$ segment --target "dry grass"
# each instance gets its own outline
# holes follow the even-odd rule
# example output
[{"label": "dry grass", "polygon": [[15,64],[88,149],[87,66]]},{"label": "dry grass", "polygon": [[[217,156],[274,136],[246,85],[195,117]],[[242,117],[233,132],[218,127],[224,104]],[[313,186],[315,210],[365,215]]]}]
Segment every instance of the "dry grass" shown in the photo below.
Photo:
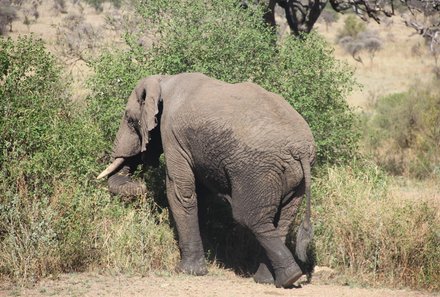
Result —
[{"label": "dry grass", "polygon": [[118,273],[135,273],[143,275],[151,271],[173,271],[179,256],[174,233],[170,227],[169,216],[167,210],[159,210],[150,197],[129,205],[110,198],[104,189],[79,188],[77,183],[60,182],[52,196],[44,199],[34,199],[24,190],[14,199],[4,200],[2,210],[6,211],[0,222],[0,229],[3,233],[0,243],[0,273],[16,282],[26,282],[56,275],[62,272],[90,270],[102,270]]},{"label": "dry grass", "polygon": [[[376,31],[385,42],[383,49],[377,53],[371,65],[366,53],[361,54],[364,64],[357,62],[339,46],[335,44],[337,33],[344,23],[345,16],[341,16],[338,21],[329,27],[328,32],[323,22],[317,24],[315,28],[335,47],[335,56],[339,59],[345,61],[356,70],[354,75],[363,87],[353,92],[348,99],[349,103],[353,106],[365,107],[378,97],[392,93],[405,91],[417,81],[430,81],[435,77],[432,71],[434,64],[434,60],[425,47],[423,38],[415,34],[413,30],[405,26],[399,17],[391,18],[391,25],[386,25],[390,20],[381,25],[373,21],[367,23],[367,29]],[[92,72],[85,62],[71,57],[62,57],[60,49],[56,41],[56,32],[65,14],[56,13],[52,8],[52,1],[44,0],[39,10],[40,15],[39,19],[28,27],[23,24],[23,16],[19,13],[19,19],[14,21],[12,37],[32,33],[46,41],[50,50],[65,61],[67,71],[73,75],[74,99],[84,98],[88,93],[83,80]],[[96,28],[104,28],[106,14],[112,14],[112,6],[105,4],[103,13],[97,13],[93,8],[83,4],[83,13],[86,21]],[[103,48],[123,47],[121,34],[103,29],[105,42]],[[78,6],[73,6],[70,1],[66,1],[67,9],[69,13],[73,12],[80,13]]]},{"label": "dry grass", "polygon": [[385,177],[377,167],[363,167],[359,168],[355,166],[342,168],[336,167],[328,168],[326,175],[318,179],[314,186],[317,192],[316,245],[320,265],[327,265],[336,268],[348,278],[350,283],[356,282],[373,285],[387,285],[438,290],[440,282],[440,217],[438,181],[407,182],[403,186],[400,181]]},{"label": "dry grass", "polygon": [[[31,34],[45,41],[47,49],[57,57],[64,64],[66,73],[71,76],[72,92],[73,95],[72,100],[82,100],[90,93],[86,86],[85,81],[93,72],[86,62],[74,56],[68,56],[64,55],[62,46],[57,40],[57,31],[63,23],[63,18],[68,15],[56,11],[53,7],[53,0],[43,0],[38,9],[39,13],[39,17],[36,21],[32,21],[29,27],[24,24],[24,17],[22,13],[18,12],[18,19],[14,21],[12,27],[14,32],[7,34],[13,38],[16,38],[21,35]],[[97,13],[95,9],[83,3],[81,8],[70,1],[66,1],[66,10],[69,13],[82,14],[85,18],[85,22],[89,23],[93,28],[102,29],[103,34],[102,38],[104,41],[101,45],[100,49],[89,52],[88,54],[96,54],[106,48],[111,48],[115,46],[122,47],[123,43],[122,37],[120,33],[111,31],[106,29],[106,15],[113,13],[113,7],[106,2],[103,6],[103,12]]]},{"label": "dry grass", "polygon": [[[395,17],[391,19],[392,23],[388,26],[384,24],[380,25],[371,20],[367,25],[368,30],[377,31],[379,36],[384,40],[384,44],[383,49],[377,52],[372,65],[370,62],[367,53],[361,53],[364,64],[357,62],[339,46],[335,44],[335,56],[339,59],[345,61],[355,69],[355,76],[363,87],[349,96],[348,101],[352,106],[366,107],[372,103],[371,101],[380,96],[387,95],[393,93],[405,91],[416,82],[421,81],[430,81],[434,79],[434,75],[432,71],[434,65],[434,60],[427,50],[422,37],[414,33],[414,30],[405,26],[400,17]],[[319,23],[316,28],[330,43],[334,44],[338,31],[343,27],[345,16],[343,16],[326,31],[324,23]]]}]

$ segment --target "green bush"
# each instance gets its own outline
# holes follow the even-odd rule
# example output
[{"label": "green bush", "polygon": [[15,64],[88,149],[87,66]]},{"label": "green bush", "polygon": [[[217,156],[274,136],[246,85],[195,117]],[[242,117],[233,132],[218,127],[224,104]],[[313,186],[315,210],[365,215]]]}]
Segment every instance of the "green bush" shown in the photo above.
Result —
[{"label": "green bush", "polygon": [[93,128],[93,124],[89,118],[81,116],[80,112],[69,100],[68,84],[61,74],[61,70],[52,56],[46,52],[42,41],[31,38],[21,38],[15,43],[10,39],[0,40],[0,46],[3,77],[1,83],[0,94],[2,119],[0,123],[2,143],[0,158],[3,175],[7,177],[5,181],[21,178],[25,181],[29,190],[35,189],[39,191],[44,188],[49,190],[46,194],[50,195],[53,188],[52,181],[67,176],[91,176],[91,169],[96,168],[96,152],[99,152],[104,144],[98,130]]},{"label": "green bush", "polygon": [[301,113],[310,125],[318,147],[318,163],[340,164],[348,162],[356,155],[358,140],[360,136],[358,118],[349,107],[345,99],[350,91],[357,86],[353,79],[351,70],[344,64],[334,59],[331,47],[319,36],[315,34],[310,34],[303,40],[291,38],[286,39],[280,46],[277,62],[273,64],[272,72],[262,79],[261,85],[269,90],[280,94],[296,109]]},{"label": "green bush", "polygon": [[[108,53],[104,55],[94,63],[96,75],[90,83],[94,92],[89,105],[101,116],[100,125],[106,128],[106,139],[112,140],[123,107],[128,94],[140,77],[152,74],[174,74],[182,72],[202,72],[210,76],[229,82],[253,81],[274,92],[281,94],[307,119],[314,133],[318,146],[318,157],[320,162],[341,163],[352,157],[355,153],[358,138],[356,118],[345,101],[345,97],[355,84],[350,69],[334,59],[331,48],[318,34],[311,34],[300,39],[290,37],[278,42],[271,29],[262,22],[262,7],[250,7],[246,10],[241,9],[236,1],[204,1],[200,0],[176,4],[169,1],[157,0],[155,1],[138,1],[137,10],[139,16],[138,33],[131,33],[126,36],[128,51]],[[145,49],[139,42],[145,35],[154,36],[153,46]]]},{"label": "green bush", "polygon": [[107,52],[102,54],[97,61],[93,64],[95,75],[90,78],[89,85],[94,91],[93,97],[88,101],[89,112],[99,126],[107,142],[109,149],[113,141],[114,137],[118,129],[123,111],[125,108],[125,103],[136,83],[139,79],[149,74],[146,69],[142,67],[135,61],[133,53],[128,53],[115,50],[111,53]]},{"label": "green bush", "polygon": [[104,141],[103,134],[86,110],[69,101],[69,87],[54,59],[45,49],[43,42],[30,37],[24,37],[14,41],[10,39],[0,39],[0,138],[0,173],[0,275],[9,277],[13,280],[34,280],[61,272],[85,270],[90,267],[100,267],[117,271],[141,271],[169,269],[174,266],[178,254],[173,232],[169,225],[167,212],[156,207],[152,201],[144,199],[132,204],[126,204],[111,197],[106,189],[95,181],[102,153],[109,144]]},{"label": "green bush", "polygon": [[424,178],[440,176],[440,153],[439,149],[440,143],[440,89],[434,85],[424,84],[410,88],[408,92],[389,95],[379,99],[374,108],[374,112],[366,119],[365,134],[366,149],[371,154],[378,164],[393,174],[419,178]]},{"label": "green bush", "polygon": [[57,163],[44,164],[35,160],[41,157],[41,152],[52,138],[50,126],[54,123],[58,123],[62,117],[66,117],[64,111],[67,101],[63,98],[53,98],[52,93],[62,94],[64,90],[59,71],[52,57],[47,54],[41,41],[37,41],[27,38],[21,38],[15,45],[10,39],[0,40],[1,66],[3,77],[0,90],[1,110],[1,131],[2,144],[0,162],[9,166],[2,166],[2,174],[7,177],[16,178],[21,168],[26,168],[40,173],[38,180],[25,176],[23,178],[33,184],[48,181],[56,170],[50,170],[50,166],[57,167]]},{"label": "green bush", "polygon": [[337,40],[339,40],[344,37],[350,37],[355,38],[357,37],[359,33],[363,32],[367,29],[366,28],[365,22],[364,22],[354,15],[349,15],[344,21],[344,25],[342,29],[339,30],[337,36]]}]

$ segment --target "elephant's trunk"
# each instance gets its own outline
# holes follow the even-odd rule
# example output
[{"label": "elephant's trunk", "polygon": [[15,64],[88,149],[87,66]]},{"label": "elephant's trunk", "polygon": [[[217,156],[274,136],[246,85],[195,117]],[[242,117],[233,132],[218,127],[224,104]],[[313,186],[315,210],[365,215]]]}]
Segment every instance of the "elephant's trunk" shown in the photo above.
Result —
[{"label": "elephant's trunk", "polygon": [[147,189],[145,185],[142,181],[137,181],[132,179],[132,171],[129,166],[125,166],[120,170],[114,174],[109,177],[108,182],[109,191],[114,194],[125,196],[133,196],[142,195],[147,193]]},{"label": "elephant's trunk", "polygon": [[125,159],[123,158],[116,158],[105,170],[98,175],[97,179],[100,179],[107,176],[112,173],[117,169],[124,163]]},{"label": "elephant's trunk", "polygon": [[134,156],[136,157],[124,158],[116,158],[97,178],[99,179],[109,175],[108,183],[109,191],[114,194],[125,196],[132,196],[141,195],[147,193],[147,189],[145,185],[140,181],[136,181],[132,179],[132,175],[138,165],[140,164],[141,160],[140,156]]}]

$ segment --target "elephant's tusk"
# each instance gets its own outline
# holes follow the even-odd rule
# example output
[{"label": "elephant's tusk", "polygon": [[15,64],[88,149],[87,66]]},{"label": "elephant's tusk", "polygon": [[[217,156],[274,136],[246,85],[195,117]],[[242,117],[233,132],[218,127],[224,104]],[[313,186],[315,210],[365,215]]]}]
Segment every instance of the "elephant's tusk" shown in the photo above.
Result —
[{"label": "elephant's tusk", "polygon": [[116,158],[105,170],[98,175],[97,179],[100,179],[110,174],[114,171],[121,165],[124,163],[125,159],[123,158]]}]

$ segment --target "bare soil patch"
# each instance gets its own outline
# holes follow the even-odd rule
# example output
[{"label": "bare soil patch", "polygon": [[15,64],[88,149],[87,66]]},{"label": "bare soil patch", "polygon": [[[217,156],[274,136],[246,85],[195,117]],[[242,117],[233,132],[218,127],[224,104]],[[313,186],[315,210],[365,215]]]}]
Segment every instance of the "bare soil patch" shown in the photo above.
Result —
[{"label": "bare soil patch", "polygon": [[271,285],[256,284],[252,278],[246,278],[238,276],[230,271],[221,270],[202,277],[189,276],[185,275],[161,276],[152,274],[144,277],[124,275],[103,275],[94,273],[66,274],[60,275],[56,280],[43,280],[31,288],[0,285],[0,296],[23,296],[34,297],[57,296],[81,296],[90,297],[100,296],[104,297],[127,296],[135,297],[140,296],[190,296],[194,297],[199,296],[227,297],[234,296],[306,296],[311,297],[316,296],[359,297],[363,296],[376,297],[428,297],[439,296],[433,293],[402,290],[381,289],[319,284],[319,280],[310,284],[302,284],[298,288],[286,289],[278,289]]}]

